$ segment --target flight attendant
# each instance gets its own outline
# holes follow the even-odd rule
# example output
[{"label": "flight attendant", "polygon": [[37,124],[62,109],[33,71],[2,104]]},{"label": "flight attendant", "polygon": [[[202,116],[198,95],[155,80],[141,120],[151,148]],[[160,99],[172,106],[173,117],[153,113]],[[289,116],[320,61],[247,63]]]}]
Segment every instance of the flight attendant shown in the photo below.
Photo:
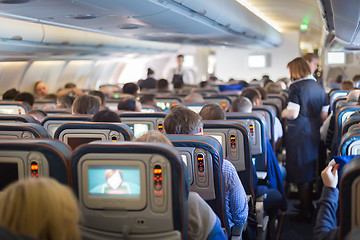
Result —
[{"label": "flight attendant", "polygon": [[320,141],[320,134],[319,130],[322,122],[327,118],[328,104],[327,96],[323,88],[315,79],[311,73],[308,63],[302,58],[297,58],[288,63],[287,67],[289,70],[292,83],[289,89],[289,102],[287,108],[282,113],[282,117],[288,119],[288,125],[286,145],[287,177],[289,182],[297,183],[300,201],[301,214],[296,218],[299,220],[310,220],[312,213],[312,189],[311,184],[316,164],[318,152],[318,148]]}]

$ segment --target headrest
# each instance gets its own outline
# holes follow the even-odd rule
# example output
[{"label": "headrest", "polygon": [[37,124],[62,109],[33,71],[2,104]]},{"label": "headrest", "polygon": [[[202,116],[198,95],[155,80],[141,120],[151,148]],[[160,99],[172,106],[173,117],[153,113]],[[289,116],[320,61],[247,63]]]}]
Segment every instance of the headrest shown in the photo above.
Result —
[{"label": "headrest", "polygon": [[[66,144],[57,140],[51,139],[0,139],[0,157],[3,151],[9,158],[9,152],[13,152],[15,157],[21,151],[35,152],[39,152],[43,154],[47,160],[49,169],[49,176],[55,178],[60,182],[67,185],[71,182],[69,180],[68,167],[68,163],[70,159],[72,152]],[[26,157],[27,157],[26,161],[28,161],[31,156],[27,154]],[[37,156],[33,156],[34,160],[38,160]]]},{"label": "headrest", "polygon": [[91,121],[92,117],[92,115],[83,115],[67,114],[63,115],[59,114],[54,115],[47,116],[42,120],[41,124],[44,126],[49,121]]},{"label": "headrest", "polygon": [[120,112],[119,115],[121,119],[124,118],[165,118],[167,114],[163,112],[155,112],[151,113],[145,112]]},{"label": "headrest", "polygon": [[[0,132],[5,131],[19,131],[28,132],[32,134],[35,138],[48,138],[50,137],[44,128],[40,125],[33,123],[24,123],[20,124],[16,123],[0,123]],[[27,134],[28,133],[24,133],[20,136],[17,137],[22,138],[32,138],[32,136]]]},{"label": "headrest", "polygon": [[347,118],[343,124],[342,128],[342,132],[341,135],[343,135],[348,132],[349,128],[353,125],[355,124],[359,124],[360,120],[360,115],[356,114],[354,115],[352,115],[348,118]]},{"label": "headrest", "polygon": [[36,121],[32,116],[23,114],[0,114],[0,122],[15,122],[32,123],[36,123]]},{"label": "headrest", "polygon": [[13,101],[0,101],[0,113],[11,114],[24,114],[31,110],[31,106],[26,102],[20,102],[22,101],[17,102]]},{"label": "headrest", "polygon": [[[351,155],[358,154],[357,152],[349,152],[352,150],[349,148],[353,147],[353,143],[356,141],[360,140],[360,129],[355,129],[353,130],[348,132],[342,136],[340,145],[339,146],[339,152],[341,156],[347,155]],[[359,145],[359,151],[360,149],[360,142]]]}]

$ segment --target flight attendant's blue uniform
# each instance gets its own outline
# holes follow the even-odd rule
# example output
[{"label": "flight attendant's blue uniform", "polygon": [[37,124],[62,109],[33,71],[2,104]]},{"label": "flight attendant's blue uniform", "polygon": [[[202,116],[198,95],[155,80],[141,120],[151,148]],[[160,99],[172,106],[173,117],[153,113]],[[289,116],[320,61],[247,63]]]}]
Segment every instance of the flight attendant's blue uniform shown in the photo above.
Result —
[{"label": "flight attendant's blue uniform", "polygon": [[312,181],[314,169],[315,169],[318,152],[318,148],[320,140],[320,128],[321,124],[320,115],[321,111],[327,111],[328,107],[328,99],[323,87],[311,76],[305,77],[307,78],[297,80],[290,85],[289,92],[289,104],[287,108],[295,110],[297,107],[300,113],[296,119],[288,121],[288,125],[286,145],[287,177],[288,181],[296,183],[308,183]]}]

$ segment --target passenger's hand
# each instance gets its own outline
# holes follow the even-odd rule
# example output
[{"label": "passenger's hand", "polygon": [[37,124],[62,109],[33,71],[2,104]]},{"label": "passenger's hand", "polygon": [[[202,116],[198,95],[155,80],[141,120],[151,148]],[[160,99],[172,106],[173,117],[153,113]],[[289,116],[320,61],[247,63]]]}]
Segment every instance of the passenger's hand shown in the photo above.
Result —
[{"label": "passenger's hand", "polygon": [[338,181],[338,170],[340,165],[335,163],[331,163],[321,172],[321,176],[325,187],[326,186],[336,188]]},{"label": "passenger's hand", "polygon": [[75,88],[72,88],[72,92],[73,92],[75,96],[79,96],[83,95],[83,91],[79,89]]}]

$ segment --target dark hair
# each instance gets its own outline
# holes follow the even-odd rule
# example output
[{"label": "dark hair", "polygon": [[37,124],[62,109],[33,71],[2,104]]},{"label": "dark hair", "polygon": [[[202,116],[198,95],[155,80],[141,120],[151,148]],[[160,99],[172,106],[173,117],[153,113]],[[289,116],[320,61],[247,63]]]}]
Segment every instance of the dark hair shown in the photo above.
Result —
[{"label": "dark hair", "polygon": [[188,108],[184,106],[178,105],[177,105],[172,108],[171,108],[170,112],[165,118],[164,123],[164,127],[167,134],[195,134],[199,132],[203,125],[201,116]]},{"label": "dark hair", "polygon": [[58,108],[71,108],[74,101],[74,98],[69,96],[70,95],[64,95],[57,98],[57,102]]},{"label": "dark hair", "polygon": [[184,55],[180,54],[176,56],[178,57],[176,58],[184,58]]},{"label": "dark hair", "polygon": [[76,97],[76,98],[73,103],[72,108],[72,112],[75,114],[96,114],[100,109],[100,99],[97,97],[89,95],[83,95]]},{"label": "dark hair", "polygon": [[32,116],[37,120],[41,120],[47,116],[47,113],[41,110],[35,109],[37,110],[31,110],[25,114],[28,115]]},{"label": "dark hair", "polygon": [[201,81],[199,85],[201,89],[202,88],[205,88],[209,86],[209,82],[207,81]]},{"label": "dark hair", "polygon": [[225,113],[221,107],[218,104],[212,103],[208,104],[207,104],[204,106],[203,107],[199,113],[203,120],[225,120]]},{"label": "dark hair", "polygon": [[147,69],[147,74],[148,76],[155,73],[154,72],[151,68],[150,68]]},{"label": "dark hair", "polygon": [[260,99],[260,95],[258,91],[254,88],[247,88],[242,91],[241,96],[248,98],[251,102],[253,105],[256,99]]},{"label": "dark hair", "polygon": [[101,105],[105,105],[105,94],[103,92],[95,90],[91,91],[87,94],[94,96],[98,96],[101,100]]},{"label": "dark hair", "polygon": [[17,95],[21,92],[18,91],[14,88],[8,90],[3,94],[2,99],[5,100],[14,100],[16,96]]},{"label": "dark hair", "polygon": [[130,94],[135,96],[136,95],[138,90],[138,86],[136,84],[132,83],[128,83],[124,84],[122,91],[122,92],[126,94]]},{"label": "dark hair", "polygon": [[235,100],[232,101],[231,106],[230,108],[232,112],[249,113],[252,111],[252,104],[250,100],[246,97],[242,96],[238,96]]},{"label": "dark hair", "polygon": [[135,111],[136,109],[136,99],[131,97],[127,98],[123,98],[119,101],[118,106],[118,110],[131,111]]},{"label": "dark hair", "polygon": [[156,88],[159,90],[168,90],[169,84],[168,80],[164,79],[159,79],[156,83]]},{"label": "dark hair", "polygon": [[118,114],[110,110],[103,110],[101,111],[100,111],[93,116],[91,120],[93,122],[121,122],[121,120]]},{"label": "dark hair", "polygon": [[355,75],[352,79],[352,80],[354,83],[358,81],[360,81],[360,74]]},{"label": "dark hair", "polygon": [[44,99],[49,100],[54,100],[54,103],[56,101],[57,97],[55,94],[48,94],[44,96]]},{"label": "dark hair", "polygon": [[144,95],[140,97],[140,100],[141,104],[154,104],[155,98],[155,94],[144,94]]},{"label": "dark hair", "polygon": [[[267,93],[265,89],[262,87],[258,86],[254,88],[260,93],[262,101],[263,100],[267,99]],[[272,82],[271,79],[270,81]]]},{"label": "dark hair", "polygon": [[14,100],[17,101],[21,101],[26,102],[31,106],[33,106],[35,99],[33,95],[33,94],[27,92],[24,92],[17,94]]},{"label": "dark hair", "polygon": [[72,88],[76,88],[76,84],[72,83],[68,83],[63,87],[66,89]]}]

